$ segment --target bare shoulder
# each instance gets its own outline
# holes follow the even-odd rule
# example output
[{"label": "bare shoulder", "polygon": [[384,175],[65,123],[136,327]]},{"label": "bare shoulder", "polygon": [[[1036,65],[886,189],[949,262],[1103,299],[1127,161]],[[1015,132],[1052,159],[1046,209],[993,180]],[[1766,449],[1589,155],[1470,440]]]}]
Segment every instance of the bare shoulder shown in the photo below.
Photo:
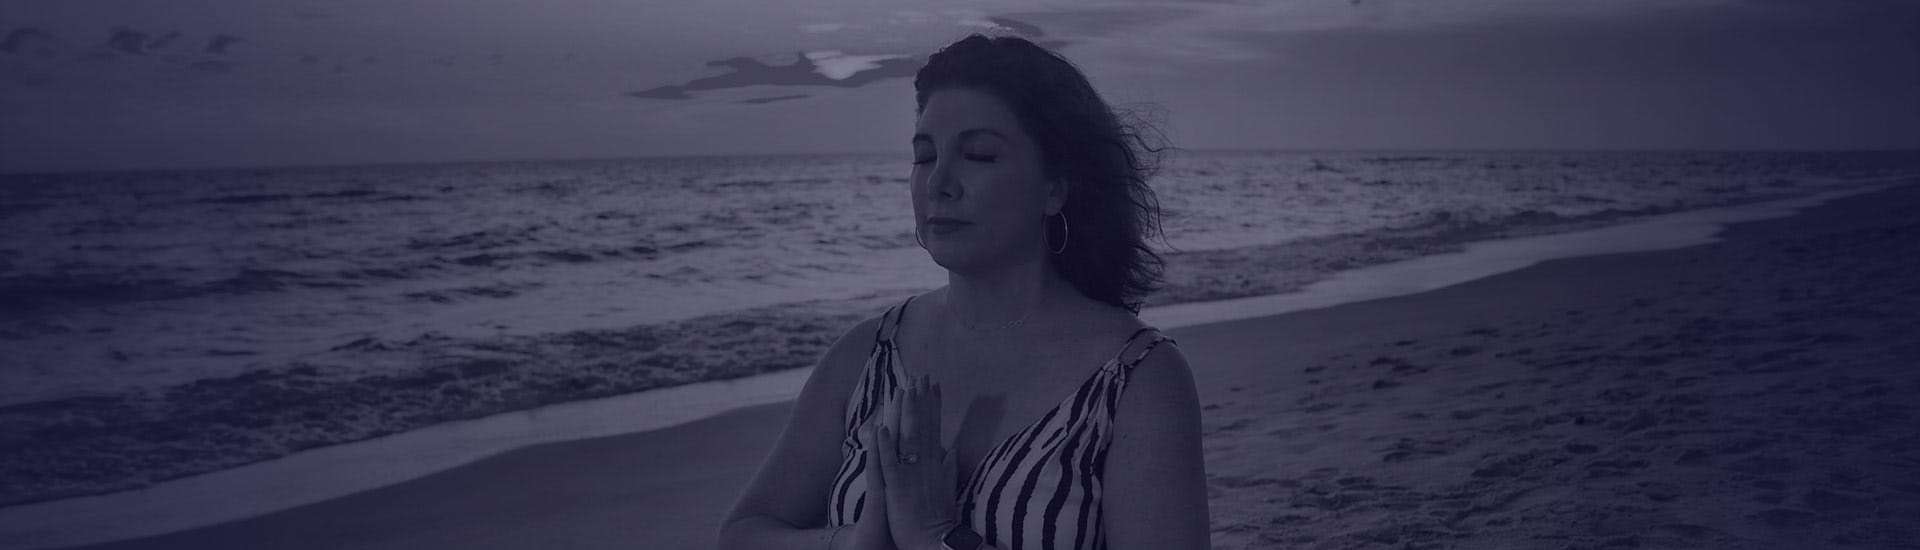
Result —
[{"label": "bare shoulder", "polygon": [[1197,425],[1200,411],[1197,387],[1191,366],[1175,340],[1157,331],[1142,334],[1128,345],[1122,360],[1135,361],[1127,371],[1126,386],[1122,396],[1117,419],[1120,423],[1160,430],[1175,429],[1189,423]]},{"label": "bare shoulder", "polygon": [[1116,413],[1107,468],[1107,490],[1102,505],[1108,517],[1107,533],[1111,548],[1208,548],[1209,516],[1200,408],[1191,368],[1178,347],[1161,340],[1131,370]]},{"label": "bare shoulder", "polygon": [[1190,364],[1174,340],[1169,338],[1156,341],[1152,338],[1142,337],[1128,353],[1128,358],[1139,357],[1138,361],[1129,371],[1127,397],[1136,397],[1135,401],[1147,401],[1147,407],[1176,407],[1193,405],[1197,411],[1197,392]]}]

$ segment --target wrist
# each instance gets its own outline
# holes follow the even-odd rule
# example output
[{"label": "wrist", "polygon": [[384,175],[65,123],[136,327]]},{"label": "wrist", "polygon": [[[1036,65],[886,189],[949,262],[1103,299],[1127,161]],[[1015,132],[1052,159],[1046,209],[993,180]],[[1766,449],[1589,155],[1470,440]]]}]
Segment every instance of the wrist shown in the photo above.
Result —
[{"label": "wrist", "polygon": [[842,530],[843,532],[849,525],[841,525],[829,528],[829,534],[827,538],[827,543],[825,547],[828,550],[839,550],[845,547],[845,543],[839,541]]}]

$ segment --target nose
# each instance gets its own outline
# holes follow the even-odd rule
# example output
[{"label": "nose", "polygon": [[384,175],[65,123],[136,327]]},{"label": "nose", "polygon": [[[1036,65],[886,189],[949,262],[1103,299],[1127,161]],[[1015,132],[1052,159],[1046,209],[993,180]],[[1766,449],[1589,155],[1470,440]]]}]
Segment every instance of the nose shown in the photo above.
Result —
[{"label": "nose", "polygon": [[945,155],[935,161],[935,165],[929,181],[931,195],[938,198],[950,200],[961,198],[963,191],[955,172],[955,162],[946,159],[955,155]]}]

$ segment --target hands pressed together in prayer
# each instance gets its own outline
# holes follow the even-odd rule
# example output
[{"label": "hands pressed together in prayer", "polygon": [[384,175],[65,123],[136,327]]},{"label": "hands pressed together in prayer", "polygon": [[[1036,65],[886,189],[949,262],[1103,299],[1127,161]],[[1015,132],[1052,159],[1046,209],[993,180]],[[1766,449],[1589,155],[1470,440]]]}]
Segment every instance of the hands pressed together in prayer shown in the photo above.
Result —
[{"label": "hands pressed together in prayer", "polygon": [[960,521],[956,502],[957,466],[954,454],[941,446],[941,389],[924,376],[911,376],[903,388],[896,389],[857,434],[861,443],[867,450],[867,499],[861,519],[853,527],[854,548],[896,548],[900,550],[942,550],[942,536]]}]

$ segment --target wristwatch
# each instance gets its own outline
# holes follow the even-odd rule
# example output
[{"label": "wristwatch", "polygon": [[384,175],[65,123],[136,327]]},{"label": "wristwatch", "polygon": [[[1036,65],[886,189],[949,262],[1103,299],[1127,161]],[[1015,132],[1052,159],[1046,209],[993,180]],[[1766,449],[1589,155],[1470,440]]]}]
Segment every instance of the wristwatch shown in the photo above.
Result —
[{"label": "wristwatch", "polygon": [[982,537],[962,524],[957,524],[943,536],[942,541],[944,550],[977,550],[983,545],[984,541]]}]

